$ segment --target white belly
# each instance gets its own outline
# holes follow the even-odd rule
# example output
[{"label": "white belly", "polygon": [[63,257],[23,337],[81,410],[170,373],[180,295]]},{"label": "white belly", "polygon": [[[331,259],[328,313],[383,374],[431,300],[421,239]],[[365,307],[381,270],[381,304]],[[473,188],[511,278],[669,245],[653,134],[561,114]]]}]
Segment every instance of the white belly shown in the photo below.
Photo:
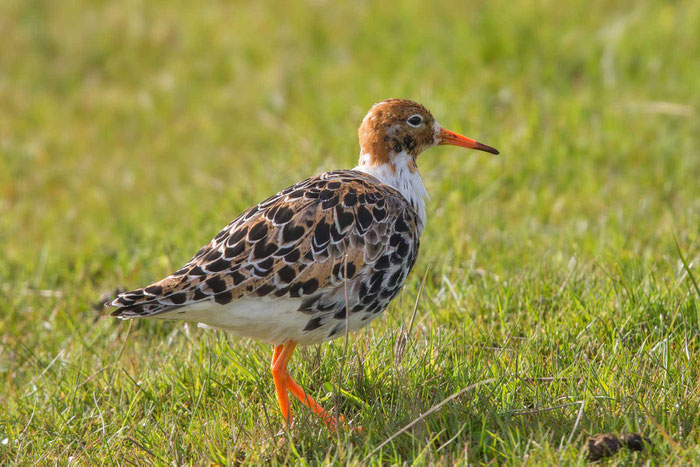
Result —
[{"label": "white belly", "polygon": [[[315,344],[343,336],[345,331],[345,320],[336,319],[330,314],[323,316],[321,325],[311,330],[305,330],[311,319],[320,317],[319,313],[310,314],[298,311],[301,304],[301,298],[264,298],[241,298],[225,305],[220,305],[211,301],[199,302],[165,313],[154,315],[154,319],[172,319],[200,323],[200,326],[224,329],[238,336],[251,338],[274,345],[278,345],[291,340],[303,345]],[[350,331],[363,327],[379,315],[362,312],[349,314]],[[337,331],[330,335],[333,330]]]}]

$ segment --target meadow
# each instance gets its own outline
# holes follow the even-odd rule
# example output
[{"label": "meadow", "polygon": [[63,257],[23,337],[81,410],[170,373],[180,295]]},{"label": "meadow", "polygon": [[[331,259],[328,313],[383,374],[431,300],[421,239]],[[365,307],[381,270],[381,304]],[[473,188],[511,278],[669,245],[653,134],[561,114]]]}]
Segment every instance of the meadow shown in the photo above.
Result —
[{"label": "meadow", "polygon": [[[635,1],[339,2],[20,1],[0,1],[0,464],[230,464],[235,463],[586,464],[588,437],[600,433],[639,432],[651,441],[645,452],[620,451],[611,464],[690,464],[700,458],[700,10],[700,1]],[[294,427],[285,430],[269,370],[271,347],[177,322],[124,322],[108,317],[98,302],[116,289],[143,286],[174,271],[245,208],[301,179],[326,170],[354,167],[359,151],[355,130],[371,104],[389,97],[411,98],[426,105],[442,125],[500,149],[500,157],[443,146],[424,153],[417,162],[431,197],[419,260],[403,290],[381,319],[348,339],[298,350],[290,365],[291,374],[319,401],[344,413],[364,430],[332,432],[296,402]]]}]

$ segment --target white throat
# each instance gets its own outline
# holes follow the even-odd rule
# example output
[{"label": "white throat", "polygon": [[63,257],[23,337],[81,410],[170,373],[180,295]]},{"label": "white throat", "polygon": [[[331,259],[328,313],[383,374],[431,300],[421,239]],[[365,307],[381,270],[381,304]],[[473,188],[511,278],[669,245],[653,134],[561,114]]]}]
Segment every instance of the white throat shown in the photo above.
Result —
[{"label": "white throat", "polygon": [[379,165],[369,165],[370,156],[366,154],[360,154],[359,165],[353,169],[373,176],[381,181],[381,182],[391,186],[400,192],[418,214],[419,226],[418,224],[419,235],[422,235],[426,222],[426,208],[425,201],[430,198],[428,194],[417,169],[413,171],[409,168],[409,163],[412,162],[412,156],[403,151],[392,158],[392,162]]}]

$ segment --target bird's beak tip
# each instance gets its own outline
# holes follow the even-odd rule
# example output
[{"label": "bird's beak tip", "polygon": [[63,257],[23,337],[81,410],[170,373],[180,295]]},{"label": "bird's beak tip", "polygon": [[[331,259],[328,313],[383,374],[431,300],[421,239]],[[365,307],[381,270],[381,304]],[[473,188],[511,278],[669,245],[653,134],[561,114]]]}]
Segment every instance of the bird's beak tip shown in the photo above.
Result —
[{"label": "bird's beak tip", "polygon": [[471,149],[474,149],[484,151],[496,155],[501,154],[498,150],[492,147],[479,142],[473,139],[445,129],[440,130],[440,145],[453,145]]}]

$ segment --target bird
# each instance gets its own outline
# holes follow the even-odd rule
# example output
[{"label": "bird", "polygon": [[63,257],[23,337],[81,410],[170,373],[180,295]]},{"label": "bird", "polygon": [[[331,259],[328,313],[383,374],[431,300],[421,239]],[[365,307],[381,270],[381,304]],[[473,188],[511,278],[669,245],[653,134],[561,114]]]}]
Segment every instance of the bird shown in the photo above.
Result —
[{"label": "bird", "polygon": [[321,418],[329,428],[336,429],[345,418],[333,416],[319,405],[289,374],[288,365],[295,347],[323,343],[364,327],[381,315],[399,291],[416,261],[421,237],[425,228],[427,191],[418,170],[417,160],[423,151],[438,145],[451,145],[498,154],[498,150],[440,126],[426,107],[408,99],[387,99],[373,105],[359,126],[360,157],[355,169],[325,172],[294,184],[245,211],[226,226],[182,267],[170,275],[145,287],[119,294],[109,305],[117,308],[110,315],[123,319],[144,319],[148,318],[194,322],[203,327],[224,329],[239,337],[255,339],[274,346],[270,368],[281,413],[287,426],[292,424],[289,393]]}]

